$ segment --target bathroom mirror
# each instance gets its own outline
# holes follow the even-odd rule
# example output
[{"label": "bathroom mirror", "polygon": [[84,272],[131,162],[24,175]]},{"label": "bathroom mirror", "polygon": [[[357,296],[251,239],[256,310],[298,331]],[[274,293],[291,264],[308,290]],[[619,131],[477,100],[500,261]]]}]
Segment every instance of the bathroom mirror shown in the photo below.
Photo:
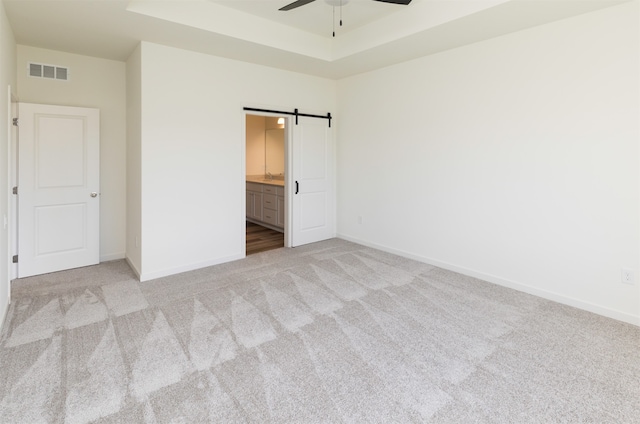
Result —
[{"label": "bathroom mirror", "polygon": [[270,172],[274,176],[284,175],[284,159],[285,155],[284,150],[284,128],[277,128],[275,129],[265,129],[265,164],[266,172]]},{"label": "bathroom mirror", "polygon": [[246,115],[246,175],[251,177],[260,179],[266,177],[270,173],[279,179],[284,179],[285,165],[285,129],[284,118],[282,118],[283,123],[278,123],[279,117],[271,117],[252,115]]}]

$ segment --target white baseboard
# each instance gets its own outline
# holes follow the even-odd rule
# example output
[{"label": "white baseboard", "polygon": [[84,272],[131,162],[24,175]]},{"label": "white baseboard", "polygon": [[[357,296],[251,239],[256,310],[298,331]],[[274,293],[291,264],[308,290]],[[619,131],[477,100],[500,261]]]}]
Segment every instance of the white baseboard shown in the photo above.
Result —
[{"label": "white baseboard", "polygon": [[200,262],[183,266],[161,270],[149,273],[139,274],[139,279],[141,282],[181,273],[191,271],[202,268],[216,265],[244,258],[245,254],[237,254],[229,256],[215,259],[208,261]]},{"label": "white baseboard", "polygon": [[4,324],[7,316],[8,315],[8,311],[10,307],[10,302],[8,298],[6,304],[2,306],[2,310],[0,310],[0,341],[2,341],[2,338],[5,334]]},{"label": "white baseboard", "polygon": [[102,255],[100,257],[100,262],[106,262],[116,260],[125,259],[125,252],[117,252],[119,253],[114,253]]},{"label": "white baseboard", "polygon": [[553,292],[541,289],[521,283],[493,275],[462,267],[435,259],[414,254],[405,251],[374,243],[344,234],[338,234],[337,237],[352,242],[407,258],[476,278],[495,284],[523,292],[563,304],[634,325],[640,326],[640,317],[577,299]]},{"label": "white baseboard", "polygon": [[136,276],[139,281],[141,281],[140,278],[140,272],[137,268],[132,262],[128,256],[125,256],[125,259],[127,263]]}]

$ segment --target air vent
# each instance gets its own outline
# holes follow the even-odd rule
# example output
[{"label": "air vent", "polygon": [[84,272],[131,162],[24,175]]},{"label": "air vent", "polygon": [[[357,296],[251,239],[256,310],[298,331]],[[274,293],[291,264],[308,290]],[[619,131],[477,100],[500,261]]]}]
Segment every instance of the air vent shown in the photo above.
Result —
[{"label": "air vent", "polygon": [[29,63],[28,70],[28,75],[31,77],[53,79],[67,81],[68,79],[68,68],[59,66],[42,64],[34,63]]}]

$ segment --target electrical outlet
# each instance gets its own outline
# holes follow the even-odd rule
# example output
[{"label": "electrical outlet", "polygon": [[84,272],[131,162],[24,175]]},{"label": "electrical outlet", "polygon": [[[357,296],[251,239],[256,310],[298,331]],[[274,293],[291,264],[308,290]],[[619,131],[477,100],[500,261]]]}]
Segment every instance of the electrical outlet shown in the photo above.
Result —
[{"label": "electrical outlet", "polygon": [[362,224],[362,216],[358,216],[357,219],[358,224]]},{"label": "electrical outlet", "polygon": [[621,282],[627,284],[634,284],[634,274],[632,270],[627,268],[622,268],[621,275]]}]

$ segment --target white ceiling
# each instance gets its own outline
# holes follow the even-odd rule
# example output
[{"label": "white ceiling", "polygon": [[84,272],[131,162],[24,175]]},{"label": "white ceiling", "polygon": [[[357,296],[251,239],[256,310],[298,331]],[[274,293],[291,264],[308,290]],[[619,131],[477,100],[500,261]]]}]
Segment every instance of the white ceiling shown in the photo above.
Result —
[{"label": "white ceiling", "polygon": [[292,1],[285,0],[2,0],[17,42],[21,44],[116,60],[125,61],[141,40],[264,65],[331,78],[341,78],[545,23],[621,3],[627,0],[414,0],[407,6],[387,4],[369,0],[353,0],[343,8],[344,27],[338,28],[336,38],[331,37],[333,8],[321,0],[287,12],[279,12],[279,8]]}]

